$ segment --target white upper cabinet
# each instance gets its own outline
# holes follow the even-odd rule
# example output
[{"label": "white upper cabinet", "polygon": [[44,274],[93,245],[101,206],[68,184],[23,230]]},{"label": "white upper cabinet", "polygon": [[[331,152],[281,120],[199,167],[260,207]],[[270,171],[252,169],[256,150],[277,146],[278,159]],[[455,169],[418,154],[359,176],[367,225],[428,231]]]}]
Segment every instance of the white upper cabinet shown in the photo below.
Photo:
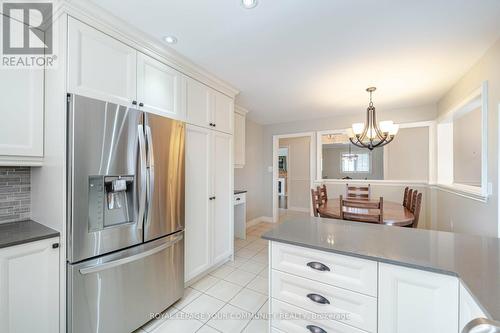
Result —
[{"label": "white upper cabinet", "polygon": [[213,171],[214,179],[213,183],[214,205],[214,217],[213,221],[214,227],[214,263],[216,264],[232,255],[233,248],[233,213],[234,209],[233,202],[232,173],[233,168],[231,154],[232,156],[232,137],[227,134],[217,132],[213,132]]},{"label": "white upper cabinet", "polygon": [[186,103],[187,113],[187,120],[189,123],[207,128],[213,128],[212,116],[212,112],[215,102],[211,93],[211,89],[198,81],[189,78],[187,81]]},{"label": "white upper cabinet", "polygon": [[185,105],[184,101],[186,80],[181,73],[155,59],[138,52],[137,63],[137,100],[142,110],[160,115],[182,120],[185,120]]},{"label": "white upper cabinet", "polygon": [[458,302],[459,288],[459,283],[456,277],[380,263],[379,268],[379,309],[378,331],[386,333],[457,333],[459,320],[458,316],[459,310]]},{"label": "white upper cabinet", "polygon": [[[40,165],[43,156],[44,100],[44,68],[2,68],[0,76],[0,113],[1,117],[0,126],[0,165]],[[14,32],[19,31],[23,31],[21,22],[12,20],[12,24],[16,24],[21,25],[21,29],[13,29]]]},{"label": "white upper cabinet", "polygon": [[123,105],[132,105],[132,101],[136,100],[136,75],[137,51],[123,43],[69,16],[68,23],[68,92]]},{"label": "white upper cabinet", "polygon": [[240,168],[244,167],[245,163],[245,149],[246,141],[245,137],[246,133],[246,115],[247,111],[240,107],[236,106],[234,114],[234,168]]},{"label": "white upper cabinet", "polygon": [[193,79],[188,79],[186,96],[187,110],[187,122],[191,124],[224,132],[229,134],[233,134],[234,124],[234,103],[233,99]]},{"label": "white upper cabinet", "polygon": [[213,90],[215,97],[215,106],[213,118],[214,125],[214,129],[221,131],[226,133],[233,134],[234,128],[234,103],[233,99],[223,94]]}]

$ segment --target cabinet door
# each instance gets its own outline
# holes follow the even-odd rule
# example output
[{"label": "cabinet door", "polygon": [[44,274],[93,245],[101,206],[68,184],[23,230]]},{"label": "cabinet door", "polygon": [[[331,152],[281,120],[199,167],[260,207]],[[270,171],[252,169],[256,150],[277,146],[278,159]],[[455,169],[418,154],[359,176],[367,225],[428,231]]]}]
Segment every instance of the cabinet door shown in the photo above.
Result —
[{"label": "cabinet door", "polygon": [[211,183],[211,167],[210,163],[211,159],[210,141],[211,135],[209,130],[195,126],[188,125],[186,131],[186,172],[185,177],[186,181],[185,200],[185,281],[188,281],[209,268],[211,263],[211,237],[212,233],[211,218],[212,211],[209,198],[211,195],[210,191]]},{"label": "cabinet door", "polygon": [[239,113],[235,113],[234,116],[234,163],[235,167],[242,168],[245,164],[245,116]]},{"label": "cabinet door", "polygon": [[[44,123],[43,119],[44,101],[44,72],[43,68],[32,68],[2,68],[0,76],[0,111],[1,115],[0,128],[0,156],[12,156],[43,157],[43,129]],[[23,32],[23,23],[11,19],[11,25],[18,25],[21,27],[11,30],[14,32]]]},{"label": "cabinet door", "polygon": [[460,333],[466,325],[472,320],[478,318],[488,318],[485,314],[481,309],[472,296],[464,286],[460,283],[460,321],[459,319]]},{"label": "cabinet door", "polygon": [[455,277],[392,265],[379,264],[379,332],[390,333],[404,332],[409,333],[454,333],[458,332],[458,302],[459,286],[458,279]]},{"label": "cabinet door", "polygon": [[181,120],[185,119],[185,107],[182,101],[184,93],[183,88],[185,82],[181,73],[155,59],[138,52],[137,65],[137,99],[139,103],[143,103],[142,110],[148,112]]},{"label": "cabinet door", "polygon": [[213,121],[215,125],[214,129],[221,131],[226,133],[233,134],[234,128],[234,103],[233,99],[219,92],[213,91],[213,93],[215,96],[215,105],[213,117]]},{"label": "cabinet door", "polygon": [[215,103],[214,96],[211,92],[211,89],[198,81],[191,79],[187,79],[187,86],[186,98],[187,120],[188,123],[208,128],[214,128],[209,125],[213,123],[212,114]]},{"label": "cabinet door", "polygon": [[213,165],[214,185],[213,192],[215,197],[214,204],[213,234],[214,244],[214,262],[215,264],[227,258],[232,255],[233,247],[233,216],[234,212],[233,203],[232,172],[233,168],[232,161],[232,136],[214,131],[212,134],[213,138]]},{"label": "cabinet door", "polygon": [[101,32],[73,18],[68,18],[68,86],[69,92],[123,105],[131,105],[132,101],[136,99],[136,62],[137,54],[136,50]]},{"label": "cabinet door", "polygon": [[0,308],[0,331],[12,333],[34,332],[41,333],[53,333],[59,331],[59,248],[53,249],[51,245],[60,241],[56,238],[11,247],[0,250]]}]

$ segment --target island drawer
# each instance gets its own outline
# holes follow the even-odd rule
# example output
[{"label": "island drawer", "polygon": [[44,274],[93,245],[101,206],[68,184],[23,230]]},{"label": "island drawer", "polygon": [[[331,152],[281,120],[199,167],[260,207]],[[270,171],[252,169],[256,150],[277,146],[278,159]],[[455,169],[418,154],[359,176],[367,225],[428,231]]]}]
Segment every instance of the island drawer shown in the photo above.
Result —
[{"label": "island drawer", "polygon": [[272,298],[292,304],[317,314],[327,313],[332,315],[332,320],[336,320],[355,327],[371,332],[377,332],[377,300],[376,298],[318,282],[281,272],[276,270],[272,270],[272,284],[271,288]]},{"label": "island drawer", "polygon": [[271,326],[281,331],[289,333],[301,333],[310,332],[314,333],[318,332],[339,333],[367,333],[358,329],[333,320],[323,319],[318,315],[272,298],[271,304],[272,308]]},{"label": "island drawer", "polygon": [[342,255],[285,244],[272,242],[272,268],[278,270],[306,278],[375,297],[377,296],[377,262],[344,255]]}]

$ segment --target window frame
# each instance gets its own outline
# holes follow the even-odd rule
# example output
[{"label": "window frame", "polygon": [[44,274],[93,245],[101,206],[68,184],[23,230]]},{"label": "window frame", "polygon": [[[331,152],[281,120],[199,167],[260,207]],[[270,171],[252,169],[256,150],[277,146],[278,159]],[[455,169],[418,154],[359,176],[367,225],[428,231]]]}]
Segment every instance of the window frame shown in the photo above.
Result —
[{"label": "window frame", "polygon": [[[437,186],[443,189],[484,201],[486,201],[491,192],[488,182],[488,86],[488,82],[484,81],[480,87],[438,119],[437,126],[437,151],[438,155],[437,162]],[[478,107],[481,111],[481,186],[475,186],[454,182],[454,165],[453,146],[454,142],[453,135],[453,124],[454,120],[477,109]]]}]

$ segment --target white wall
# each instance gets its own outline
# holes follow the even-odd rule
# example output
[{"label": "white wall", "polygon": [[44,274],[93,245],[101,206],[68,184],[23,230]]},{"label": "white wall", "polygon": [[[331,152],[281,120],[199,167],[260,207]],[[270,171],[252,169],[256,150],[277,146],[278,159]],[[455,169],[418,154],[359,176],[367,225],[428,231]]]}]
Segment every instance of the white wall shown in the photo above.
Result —
[{"label": "white wall", "polygon": [[429,169],[429,127],[416,127],[414,128],[402,128],[393,141],[384,148],[386,152],[386,162],[385,175],[384,179],[391,180],[403,180],[428,181]]},{"label": "white wall", "polygon": [[246,205],[247,221],[264,216],[265,216],[263,195],[264,191],[264,172],[265,168],[263,159],[264,135],[264,127],[247,118],[246,121],[246,143],[245,152],[246,156],[245,160],[246,162],[243,168],[234,169],[234,185],[235,189],[240,189],[247,190],[247,200]]},{"label": "white wall", "polygon": [[482,126],[481,124],[482,120],[481,109],[478,108],[453,121],[453,176],[454,182],[474,186],[481,186],[481,168]]},{"label": "white wall", "polygon": [[310,137],[298,137],[294,138],[285,138],[279,140],[279,147],[288,147],[287,169],[288,203],[288,209],[309,210],[310,190]]},{"label": "white wall", "polygon": [[445,230],[497,237],[499,235],[498,230],[497,210],[498,205],[498,117],[500,98],[500,39],[486,53],[468,73],[453,86],[438,103],[438,112],[440,116],[444,115],[456,105],[469,96],[472,92],[480,87],[483,81],[488,80],[488,182],[491,182],[493,192],[486,202],[480,202],[438,189],[435,195],[436,199],[434,228],[441,230]]}]

